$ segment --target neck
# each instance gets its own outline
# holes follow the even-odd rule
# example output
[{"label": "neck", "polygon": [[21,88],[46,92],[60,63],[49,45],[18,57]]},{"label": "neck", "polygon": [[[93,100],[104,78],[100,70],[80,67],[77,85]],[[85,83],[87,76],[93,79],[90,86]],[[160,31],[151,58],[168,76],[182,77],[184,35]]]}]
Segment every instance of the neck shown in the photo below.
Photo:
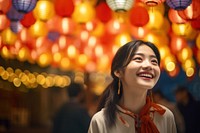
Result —
[{"label": "neck", "polygon": [[147,91],[144,91],[139,93],[137,92],[124,92],[120,100],[119,104],[124,107],[133,112],[134,113],[138,114],[141,110],[142,108],[146,103],[146,99]]}]

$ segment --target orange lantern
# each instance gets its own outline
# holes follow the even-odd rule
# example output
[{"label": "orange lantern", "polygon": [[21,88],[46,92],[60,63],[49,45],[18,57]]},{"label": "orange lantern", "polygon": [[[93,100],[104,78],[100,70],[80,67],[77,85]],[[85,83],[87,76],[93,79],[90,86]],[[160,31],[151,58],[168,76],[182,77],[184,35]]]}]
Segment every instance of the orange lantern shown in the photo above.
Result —
[{"label": "orange lantern", "polygon": [[56,15],[57,13],[59,16],[66,17],[71,17],[72,14],[74,10],[75,6],[73,0],[58,0],[54,1]]},{"label": "orange lantern", "polygon": [[200,1],[198,0],[192,0],[192,2],[186,9],[178,11],[179,16],[184,19],[189,21],[197,19],[200,15],[200,7],[199,9],[200,5]]},{"label": "orange lantern", "polygon": [[47,26],[49,30],[50,31],[54,31],[61,32],[62,30],[61,25],[62,17],[61,17],[57,15],[54,16],[50,19],[47,21]]},{"label": "orange lantern", "polygon": [[3,45],[4,44],[11,45],[15,45],[14,44],[17,39],[17,37],[15,33],[10,30],[10,28],[6,28],[8,29],[3,30],[1,34],[2,38]]},{"label": "orange lantern", "polygon": [[46,23],[42,22],[44,21],[37,20],[34,25],[32,25],[29,29],[29,30],[32,35],[32,36],[36,37],[45,36],[47,35],[48,31]]},{"label": "orange lantern", "polygon": [[85,1],[84,2],[77,4],[74,11],[72,15],[72,17],[76,22],[81,23],[85,23],[91,20],[95,17],[95,12],[94,8],[89,2]]},{"label": "orange lantern", "polygon": [[195,30],[200,30],[200,16],[198,19],[190,21],[192,28],[197,29]]},{"label": "orange lantern", "polygon": [[169,8],[168,15],[168,16],[171,22],[176,23],[180,23],[178,24],[183,23],[184,23],[187,21],[185,20],[181,17],[179,16],[178,11],[171,8],[170,10]]},{"label": "orange lantern", "polygon": [[131,24],[138,27],[141,27],[147,24],[149,20],[149,16],[148,12],[145,7],[141,6],[137,6],[133,7],[130,11],[130,17],[129,19]]},{"label": "orange lantern", "polygon": [[171,41],[170,46],[173,54],[177,54],[177,52],[181,51],[183,48],[187,46],[187,44],[186,40],[182,37],[174,35],[171,37]]},{"label": "orange lantern", "polygon": [[5,14],[0,14],[0,31],[4,30],[5,29],[9,26],[10,22],[7,18]]},{"label": "orange lantern", "polygon": [[54,8],[53,2],[46,0],[39,0],[36,5],[35,9],[33,10],[34,16],[34,17],[43,21],[46,21],[53,17],[55,13]]},{"label": "orange lantern", "polygon": [[7,12],[11,6],[11,0],[0,0],[0,12],[4,14],[7,13]]},{"label": "orange lantern", "polygon": [[71,34],[75,31],[76,25],[73,19],[65,17],[61,19],[61,30],[60,28],[61,33],[66,34]]},{"label": "orange lantern", "polygon": [[148,29],[143,27],[130,26],[130,30],[131,34],[134,38],[140,38],[138,39],[143,38],[145,37],[143,36],[146,36],[148,32]]}]

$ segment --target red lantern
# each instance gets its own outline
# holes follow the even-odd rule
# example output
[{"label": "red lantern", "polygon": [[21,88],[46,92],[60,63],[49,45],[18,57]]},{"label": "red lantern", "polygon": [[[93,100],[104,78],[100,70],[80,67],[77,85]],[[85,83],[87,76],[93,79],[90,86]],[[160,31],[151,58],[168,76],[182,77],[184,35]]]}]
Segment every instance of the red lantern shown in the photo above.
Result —
[{"label": "red lantern", "polygon": [[112,12],[108,5],[107,6],[106,2],[101,2],[98,6],[97,4],[96,11],[97,18],[99,18],[99,20],[100,20],[104,23],[108,22],[112,17]]},{"label": "red lantern", "polygon": [[192,2],[186,9],[178,11],[179,16],[186,20],[188,20],[188,21],[197,19],[200,15],[200,1],[198,0],[192,0]]},{"label": "red lantern", "polygon": [[59,16],[66,17],[70,17],[71,16],[73,12],[75,7],[74,4],[73,0],[56,0],[55,2],[54,0],[55,11]]},{"label": "red lantern", "polygon": [[171,22],[176,23],[180,23],[178,24],[184,23],[187,21],[185,20],[179,16],[178,11],[171,8],[170,10],[169,8],[168,16]]},{"label": "red lantern", "polygon": [[196,20],[192,20],[191,23],[192,28],[197,29],[195,30],[200,30],[200,18]]},{"label": "red lantern", "polygon": [[164,2],[166,0],[139,0],[149,6],[155,6]]},{"label": "red lantern", "polygon": [[130,16],[129,20],[130,18],[130,23],[135,26],[140,27],[141,27],[147,24],[149,20],[149,15],[147,10],[145,10],[147,9],[141,6],[136,6],[132,8],[130,12]]},{"label": "red lantern", "polygon": [[28,12],[30,13],[25,14],[22,20],[20,21],[23,26],[27,28],[34,24],[36,21],[35,16],[34,18],[33,12]]}]

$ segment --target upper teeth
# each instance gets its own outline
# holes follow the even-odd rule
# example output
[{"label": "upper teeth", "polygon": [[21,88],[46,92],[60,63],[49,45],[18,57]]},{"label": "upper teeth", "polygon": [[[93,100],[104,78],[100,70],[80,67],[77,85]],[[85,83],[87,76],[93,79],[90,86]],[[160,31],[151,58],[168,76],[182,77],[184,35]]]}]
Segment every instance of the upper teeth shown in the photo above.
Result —
[{"label": "upper teeth", "polygon": [[151,78],[152,78],[154,77],[150,74],[140,74],[140,76]]}]

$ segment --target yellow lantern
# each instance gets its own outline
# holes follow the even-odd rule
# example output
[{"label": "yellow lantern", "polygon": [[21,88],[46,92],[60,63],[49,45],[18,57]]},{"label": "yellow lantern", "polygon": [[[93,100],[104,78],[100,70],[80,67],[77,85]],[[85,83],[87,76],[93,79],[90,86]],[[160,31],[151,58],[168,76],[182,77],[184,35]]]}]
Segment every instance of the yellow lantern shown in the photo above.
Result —
[{"label": "yellow lantern", "polygon": [[192,55],[192,50],[189,46],[184,48],[178,53],[178,60],[182,62],[186,61],[187,59],[192,58],[193,53]]},{"label": "yellow lantern", "polygon": [[118,35],[117,35],[115,40],[115,44],[118,44],[116,45],[121,46],[128,42],[132,40],[131,35],[128,33],[122,33]]},{"label": "yellow lantern", "polygon": [[22,47],[19,51],[18,56],[17,54],[17,58],[21,61],[25,61],[28,60],[30,56],[30,52],[28,48],[26,47]]},{"label": "yellow lantern", "polygon": [[10,45],[14,44],[17,39],[17,37],[15,33],[10,30],[10,28],[6,28],[8,29],[3,30],[1,34],[2,38],[3,45],[4,44]]},{"label": "yellow lantern", "polygon": [[199,50],[200,48],[200,33],[199,33],[196,39],[196,45]]},{"label": "yellow lantern", "polygon": [[51,64],[51,63],[53,59],[51,53],[47,51],[47,52],[42,53],[39,57],[37,61],[40,66],[42,67],[46,67]]},{"label": "yellow lantern", "polygon": [[180,24],[174,23],[172,23],[172,31],[177,35],[183,36],[187,36],[191,34],[193,30],[189,22],[187,23]]},{"label": "yellow lantern", "polygon": [[164,18],[162,14],[158,11],[148,11],[149,15],[149,21],[146,25],[145,27],[149,28],[150,29],[160,29],[163,24],[164,20]]},{"label": "yellow lantern", "polygon": [[74,11],[72,15],[72,17],[76,22],[81,23],[85,23],[92,20],[95,16],[95,10],[91,4],[92,3],[87,2],[89,1],[85,1],[81,3],[79,3],[77,4]]},{"label": "yellow lantern", "polygon": [[36,6],[33,11],[34,15],[34,17],[43,21],[46,21],[53,17],[55,13],[54,9],[54,5],[53,2],[52,2],[48,0],[39,0],[36,5]]},{"label": "yellow lantern", "polygon": [[44,21],[37,20],[34,25],[33,25],[29,28],[29,32],[30,32],[32,36],[37,37],[46,36],[48,33],[48,31],[46,23],[42,22]]}]

